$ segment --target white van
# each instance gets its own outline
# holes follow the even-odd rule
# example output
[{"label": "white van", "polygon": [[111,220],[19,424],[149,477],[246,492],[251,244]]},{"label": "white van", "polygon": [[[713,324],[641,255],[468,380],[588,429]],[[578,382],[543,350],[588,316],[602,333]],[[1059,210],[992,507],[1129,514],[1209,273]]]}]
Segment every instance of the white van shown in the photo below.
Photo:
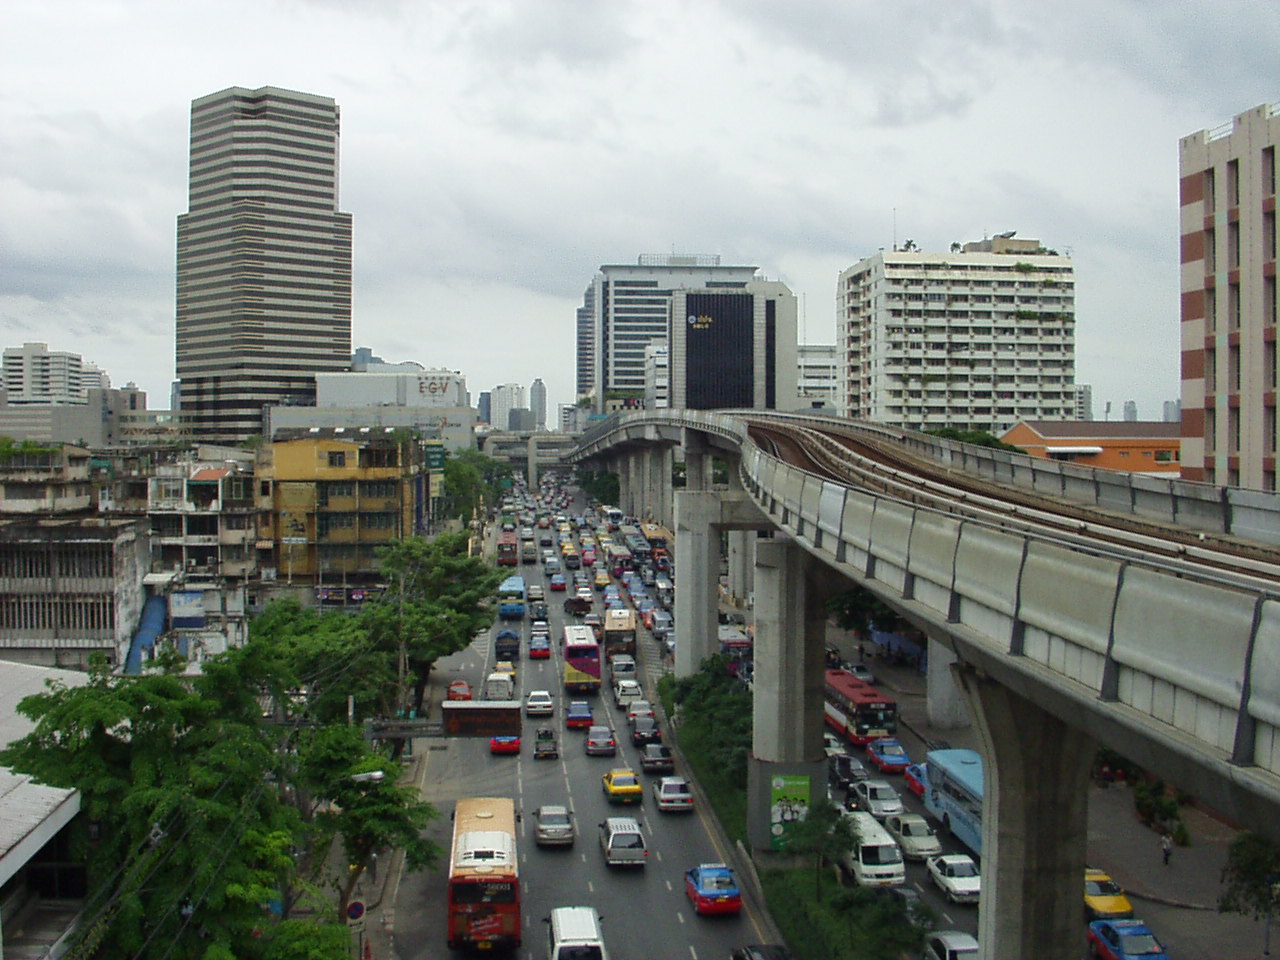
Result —
[{"label": "white van", "polygon": [[510,674],[494,672],[488,675],[482,689],[482,700],[511,700],[515,697],[514,688],[514,679]]},{"label": "white van", "polygon": [[841,864],[847,874],[859,884],[865,886],[894,886],[904,884],[906,876],[902,853],[900,848],[889,833],[871,814],[864,811],[849,811],[842,814],[852,822],[858,838],[852,850],[846,854]]},{"label": "white van", "polygon": [[609,658],[611,680],[616,685],[621,679],[635,680],[637,675],[636,662],[632,656],[625,654],[616,654]]},{"label": "white van", "polygon": [[586,906],[572,906],[552,909],[549,919],[548,960],[609,960],[609,955],[604,943],[599,915],[594,908]]}]

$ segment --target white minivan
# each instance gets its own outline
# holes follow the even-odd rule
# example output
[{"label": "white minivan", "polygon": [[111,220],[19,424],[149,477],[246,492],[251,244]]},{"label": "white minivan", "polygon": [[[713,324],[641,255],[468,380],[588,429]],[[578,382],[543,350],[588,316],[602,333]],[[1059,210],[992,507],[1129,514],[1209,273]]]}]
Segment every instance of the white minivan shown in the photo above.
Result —
[{"label": "white minivan", "polygon": [[547,960],[609,960],[609,955],[604,943],[599,914],[594,908],[586,906],[555,907],[547,919],[549,926]]},{"label": "white minivan", "polygon": [[857,840],[854,846],[845,856],[841,864],[847,874],[861,886],[894,886],[903,884],[906,877],[902,851],[889,833],[871,814],[864,811],[849,811],[842,814],[852,822],[857,835]]}]

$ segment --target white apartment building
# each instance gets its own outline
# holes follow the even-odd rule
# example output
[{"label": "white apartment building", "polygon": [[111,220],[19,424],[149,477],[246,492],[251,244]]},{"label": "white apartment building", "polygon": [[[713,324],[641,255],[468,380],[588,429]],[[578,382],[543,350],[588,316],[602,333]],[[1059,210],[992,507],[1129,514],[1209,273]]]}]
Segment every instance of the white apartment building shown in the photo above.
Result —
[{"label": "white apartment building", "polygon": [[911,251],[879,252],[840,273],[837,292],[837,327],[844,352],[847,413],[850,417],[919,430],[952,427],[1002,433],[1020,420],[1070,420],[1076,416],[1076,396],[1074,384],[1075,283],[1073,262],[1033,240],[1016,240],[1007,235],[965,245],[962,251],[946,253]]},{"label": "white apartment building", "polygon": [[49,351],[46,342],[28,342],[19,347],[5,348],[3,352],[3,384],[9,404],[86,404],[90,388],[110,389],[110,381],[106,374],[94,365],[85,363],[79,354],[62,351]]},{"label": "white apartment building", "polygon": [[1181,366],[1182,476],[1187,479],[1272,491],[1277,490],[1278,392],[1280,385],[1280,339],[1276,336],[1280,309],[1277,291],[1276,153],[1280,142],[1280,104],[1262,104],[1216,129],[1200,131],[1180,139]]},{"label": "white apartment building", "polygon": [[845,408],[843,388],[844,380],[840,349],[834,344],[798,344],[798,409],[814,409],[841,413]]},{"label": "white apartment building", "polygon": [[584,293],[583,304],[577,311],[577,387],[579,399],[591,398],[593,410],[599,414],[610,409],[610,401],[632,400],[637,406],[644,396],[645,350],[650,343],[666,343],[670,300],[675,291],[721,290],[741,290],[756,277],[757,266],[722,266],[718,255],[640,255],[636,264],[605,264]]},{"label": "white apartment building", "polygon": [[1088,384],[1075,384],[1075,421],[1090,421],[1094,420],[1093,410],[1092,385]]},{"label": "white apartment building", "polygon": [[509,429],[510,411],[517,408],[525,408],[525,389],[522,385],[514,383],[508,383],[494,387],[491,392],[490,407],[490,423],[495,429],[504,431]]},{"label": "white apartment building", "polygon": [[670,386],[669,355],[668,346],[664,343],[650,343],[645,350],[645,401],[644,405],[646,410],[665,409],[670,407]]}]

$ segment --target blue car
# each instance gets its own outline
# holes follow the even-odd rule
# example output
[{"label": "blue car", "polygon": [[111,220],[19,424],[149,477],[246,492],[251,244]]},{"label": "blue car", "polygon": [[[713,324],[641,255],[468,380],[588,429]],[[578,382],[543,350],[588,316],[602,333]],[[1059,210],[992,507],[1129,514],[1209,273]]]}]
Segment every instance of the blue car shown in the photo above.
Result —
[{"label": "blue car", "polygon": [[868,743],[867,748],[868,760],[882,772],[889,773],[899,773],[905,771],[912,762],[906,750],[898,740],[891,738],[882,738]]},{"label": "blue car", "polygon": [[1095,921],[1089,924],[1087,942],[1091,955],[1106,960],[1169,960],[1168,956],[1150,929],[1141,921],[1116,919]]},{"label": "blue car", "polygon": [[702,863],[686,872],[686,894],[697,914],[736,914],[742,910],[742,899],[732,871],[726,864],[719,862]]}]

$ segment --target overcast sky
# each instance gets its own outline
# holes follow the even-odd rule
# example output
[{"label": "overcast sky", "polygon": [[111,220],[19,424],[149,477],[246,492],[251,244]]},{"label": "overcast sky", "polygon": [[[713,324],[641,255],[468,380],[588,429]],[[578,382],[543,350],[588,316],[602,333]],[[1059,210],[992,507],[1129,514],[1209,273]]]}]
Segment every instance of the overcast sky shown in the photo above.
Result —
[{"label": "overcast sky", "polygon": [[149,392],[151,407],[166,407],[173,371],[175,218],[186,209],[190,100],[227,87],[272,85],[333,97],[342,109],[340,208],[354,215],[354,341],[387,358],[461,370],[473,395],[502,382],[547,382],[550,412],[573,396],[574,310],[601,263],[633,263],[640,253],[715,254],[787,282],[802,301],[801,341],[832,342],[836,274],[860,259],[909,238],[928,252],[1010,229],[1073,256],[1077,272],[1077,381],[1093,384],[1097,417],[1136,398],[1142,419],[1160,419],[1160,403],[1179,395],[1177,140],[1280,96],[1280,18],[1275,2],[811,2],[764,0],[679,2],[300,0],[230,2],[0,0],[0,346],[39,340],[103,366],[118,386],[132,379]]}]

